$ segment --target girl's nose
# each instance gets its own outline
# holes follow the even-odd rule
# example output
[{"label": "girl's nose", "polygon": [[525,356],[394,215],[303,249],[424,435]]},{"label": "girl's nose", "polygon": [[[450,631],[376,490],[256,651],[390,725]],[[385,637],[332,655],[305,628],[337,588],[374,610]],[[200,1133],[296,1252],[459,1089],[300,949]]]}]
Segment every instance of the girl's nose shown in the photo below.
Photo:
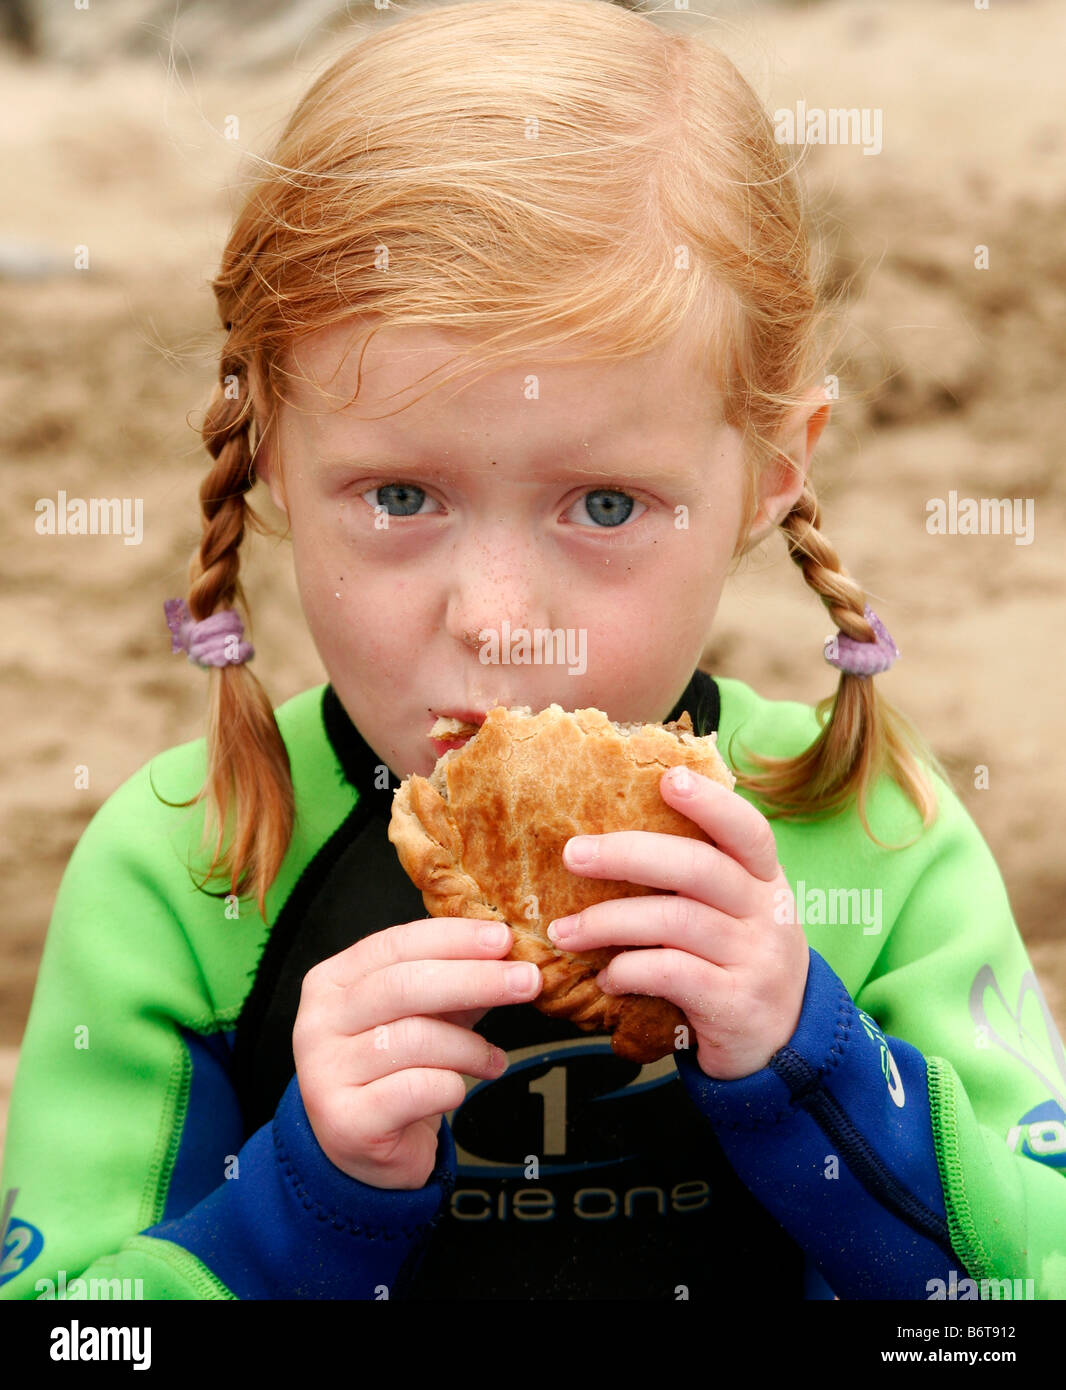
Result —
[{"label": "girl's nose", "polygon": [[494,546],[482,539],[474,545],[458,548],[451,560],[452,568],[446,623],[447,631],[459,642],[476,651],[485,639],[485,632],[499,633],[506,622],[512,632],[518,628],[534,629],[550,625],[543,564],[538,564],[532,554],[511,542]]}]

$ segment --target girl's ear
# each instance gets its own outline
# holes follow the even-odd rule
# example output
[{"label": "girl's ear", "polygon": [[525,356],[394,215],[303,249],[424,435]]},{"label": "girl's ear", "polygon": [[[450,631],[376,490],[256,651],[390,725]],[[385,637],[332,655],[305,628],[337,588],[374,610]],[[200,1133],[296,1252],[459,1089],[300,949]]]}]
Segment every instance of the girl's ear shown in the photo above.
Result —
[{"label": "girl's ear", "polygon": [[810,393],[804,403],[794,409],[780,435],[778,455],[764,466],[757,485],[758,507],[747,536],[737,554],[745,554],[763,541],[788,514],[799,498],[810,469],[813,452],[831,413],[831,406],[819,386]]},{"label": "girl's ear", "polygon": [[253,370],[249,371],[249,387],[251,391],[255,423],[253,462],[256,478],[266,483],[275,506],[288,517],[288,507],[276,449],[278,422],[276,410],[268,410],[266,396]]},{"label": "girl's ear", "polygon": [[276,418],[271,422],[261,435],[257,424],[256,431],[256,444],[254,452],[253,461],[256,478],[266,483],[274,505],[287,517],[288,509],[280,467],[278,467],[275,452]]}]

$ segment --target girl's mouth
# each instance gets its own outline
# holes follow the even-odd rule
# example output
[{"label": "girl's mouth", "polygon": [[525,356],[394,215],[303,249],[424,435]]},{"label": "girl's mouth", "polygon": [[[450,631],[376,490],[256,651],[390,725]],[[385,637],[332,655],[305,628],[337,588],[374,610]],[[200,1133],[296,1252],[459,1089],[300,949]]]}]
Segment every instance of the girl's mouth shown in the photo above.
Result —
[{"label": "girl's mouth", "polygon": [[453,736],[444,740],[432,738],[431,742],[438,759],[449,751],[463,747],[473,735],[467,734],[460,736]]},{"label": "girl's mouth", "polygon": [[436,719],[428,733],[438,758],[450,750],[463,747],[478,731],[485,716],[481,715],[474,719],[455,716],[441,716]]}]

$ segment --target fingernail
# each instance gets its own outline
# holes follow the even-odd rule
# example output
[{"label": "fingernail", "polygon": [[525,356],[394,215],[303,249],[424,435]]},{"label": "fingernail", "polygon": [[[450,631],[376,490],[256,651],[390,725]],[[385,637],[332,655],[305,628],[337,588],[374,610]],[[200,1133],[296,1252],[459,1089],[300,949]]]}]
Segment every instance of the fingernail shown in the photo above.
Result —
[{"label": "fingernail", "polygon": [[565,848],[564,855],[567,861],[575,866],[589,864],[596,858],[598,850],[595,840],[585,836],[580,836],[569,840]]},{"label": "fingernail", "polygon": [[675,767],[668,776],[672,790],[681,795],[691,795],[695,787],[695,781],[689,770],[684,767]]},{"label": "fingernail", "polygon": [[576,921],[570,918],[556,919],[548,926],[546,934],[554,942],[571,936],[576,928]]},{"label": "fingernail", "polygon": [[516,963],[508,966],[506,978],[509,988],[516,993],[526,993],[533,989],[537,981],[539,974],[537,967],[531,963]]},{"label": "fingernail", "polygon": [[503,923],[486,923],[478,927],[477,936],[481,945],[490,948],[495,948],[503,945],[510,935],[509,930]]}]

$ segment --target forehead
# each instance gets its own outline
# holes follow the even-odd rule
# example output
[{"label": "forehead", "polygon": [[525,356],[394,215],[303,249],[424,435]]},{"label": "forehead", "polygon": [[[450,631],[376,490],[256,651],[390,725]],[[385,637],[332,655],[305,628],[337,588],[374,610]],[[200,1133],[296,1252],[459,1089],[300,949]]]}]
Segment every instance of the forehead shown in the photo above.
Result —
[{"label": "forehead", "polygon": [[610,360],[590,356],[581,361],[565,361],[592,349],[580,339],[552,350],[538,349],[527,358],[514,349],[503,364],[483,363],[474,373],[443,382],[445,376],[472,363],[479,350],[479,340],[429,327],[384,328],[372,334],[367,322],[332,326],[300,340],[286,355],[284,395],[317,434],[327,436],[356,427],[383,439],[422,435],[439,440],[443,435],[512,426],[523,431],[565,432],[589,442],[596,437],[701,430],[721,421],[721,397],[713,382],[699,368],[699,344],[684,334],[641,356]]}]

